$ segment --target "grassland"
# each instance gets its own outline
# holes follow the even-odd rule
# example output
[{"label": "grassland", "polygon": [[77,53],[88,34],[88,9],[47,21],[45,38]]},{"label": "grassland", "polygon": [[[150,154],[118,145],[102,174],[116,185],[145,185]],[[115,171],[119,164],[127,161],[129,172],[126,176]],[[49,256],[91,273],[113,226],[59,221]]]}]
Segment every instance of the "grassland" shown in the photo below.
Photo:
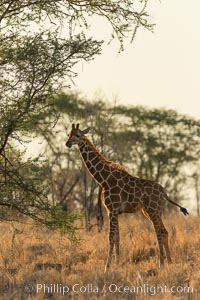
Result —
[{"label": "grassland", "polygon": [[108,228],[107,221],[101,233],[96,232],[98,228],[94,227],[87,233],[83,228],[80,232],[81,241],[79,245],[70,243],[67,237],[57,232],[53,232],[42,227],[37,227],[25,219],[22,223],[12,222],[0,223],[1,238],[0,243],[0,299],[11,300],[34,299],[38,300],[43,299],[200,299],[200,217],[191,216],[185,217],[177,212],[163,219],[169,233],[169,239],[173,263],[161,269],[158,268],[158,251],[154,233],[151,223],[142,217],[135,215],[120,215],[121,249],[121,260],[118,266],[114,261],[109,271],[104,275],[104,266],[107,254]]}]

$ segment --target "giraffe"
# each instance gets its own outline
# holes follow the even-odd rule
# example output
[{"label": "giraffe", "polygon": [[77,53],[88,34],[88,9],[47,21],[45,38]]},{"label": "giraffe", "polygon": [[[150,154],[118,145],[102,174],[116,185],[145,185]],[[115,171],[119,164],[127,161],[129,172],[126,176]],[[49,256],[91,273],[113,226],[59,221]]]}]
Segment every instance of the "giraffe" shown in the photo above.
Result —
[{"label": "giraffe", "polygon": [[122,166],[120,164],[109,161],[103,156],[102,156],[93,144],[86,136],[90,129],[80,130],[79,125],[72,124],[72,128],[65,146],[71,148],[72,145],[77,144],[84,163],[87,169],[91,175],[101,187],[101,199],[107,211],[109,220],[109,248],[105,268],[105,273],[110,266],[112,258],[113,250],[115,247],[116,257],[116,261],[119,261],[120,248],[119,244],[120,240],[118,217],[121,213],[134,213],[140,210],[153,224],[157,239],[159,250],[159,267],[164,266],[164,249],[165,251],[168,263],[172,263],[168,241],[168,233],[162,221],[161,215],[165,200],[169,201],[170,203],[179,207],[181,212],[185,215],[189,215],[187,209],[170,200],[163,187],[159,183],[152,181],[135,177],[129,174],[127,170]]}]

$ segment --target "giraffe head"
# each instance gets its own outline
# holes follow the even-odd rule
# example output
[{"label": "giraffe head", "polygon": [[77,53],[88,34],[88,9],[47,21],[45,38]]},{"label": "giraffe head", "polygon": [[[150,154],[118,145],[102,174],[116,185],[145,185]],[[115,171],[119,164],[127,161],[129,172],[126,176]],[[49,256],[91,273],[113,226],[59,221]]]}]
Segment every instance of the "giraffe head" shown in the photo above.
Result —
[{"label": "giraffe head", "polygon": [[74,123],[73,125],[72,123],[72,127],[71,131],[68,136],[69,136],[68,141],[67,139],[66,146],[70,148],[71,148],[72,145],[76,144],[80,144],[82,142],[83,138],[83,136],[89,132],[90,128],[88,128],[84,130],[83,131],[79,129],[79,124],[76,125],[76,128]]}]

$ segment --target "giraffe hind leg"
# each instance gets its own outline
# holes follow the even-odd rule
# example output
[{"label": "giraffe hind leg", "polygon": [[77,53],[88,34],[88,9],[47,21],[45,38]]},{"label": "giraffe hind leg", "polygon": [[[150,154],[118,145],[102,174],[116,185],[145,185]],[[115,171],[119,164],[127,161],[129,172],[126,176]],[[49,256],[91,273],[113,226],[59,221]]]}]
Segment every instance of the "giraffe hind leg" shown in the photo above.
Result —
[{"label": "giraffe hind leg", "polygon": [[167,259],[168,263],[172,263],[172,261],[169,247],[168,238],[168,233],[165,227],[164,226],[163,224],[163,234],[162,232],[163,238],[163,242],[164,246]]},{"label": "giraffe hind leg", "polygon": [[165,249],[166,256],[169,264],[170,263],[172,262],[169,248],[168,241],[168,233],[162,221],[160,214],[156,213],[153,214],[145,212],[146,213],[142,212],[147,216],[147,214],[149,218],[152,222],[153,223],[157,239],[159,248],[159,255],[160,263],[160,267],[164,265],[164,252],[163,250]]},{"label": "giraffe hind leg", "polygon": [[[156,233],[157,238],[159,247],[160,250],[160,243],[158,239],[160,239],[159,237],[161,234],[162,238],[161,246],[162,248],[164,247],[168,263],[172,263],[172,261],[169,247],[168,240],[168,233],[163,223],[160,215],[158,213],[158,216],[154,215],[155,214],[148,213],[146,209],[143,209],[142,211],[145,216],[146,217],[153,223]],[[159,229],[156,230],[156,228],[157,228]],[[163,252],[163,250],[160,251]],[[159,232],[160,230],[160,234]],[[157,233],[158,231],[158,235]],[[159,221],[156,221],[157,220]],[[157,224],[159,225],[156,225]],[[163,254],[164,256],[164,253]],[[162,262],[161,263],[162,265]]]}]

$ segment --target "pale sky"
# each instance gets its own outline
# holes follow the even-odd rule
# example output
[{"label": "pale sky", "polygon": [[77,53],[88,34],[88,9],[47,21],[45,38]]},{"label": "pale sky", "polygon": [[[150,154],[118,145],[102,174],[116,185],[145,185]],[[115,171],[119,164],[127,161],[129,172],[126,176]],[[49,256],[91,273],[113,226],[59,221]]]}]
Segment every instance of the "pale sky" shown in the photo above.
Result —
[{"label": "pale sky", "polygon": [[[111,101],[114,96],[119,98],[119,103],[137,105],[144,105],[152,107],[162,107],[175,109],[179,112],[200,118],[200,0],[162,0],[161,2],[157,0],[151,0],[149,12],[152,17],[152,23],[157,23],[153,34],[145,30],[139,30],[133,44],[126,43],[125,51],[118,54],[119,46],[116,41],[110,45],[104,44],[102,55],[95,58],[96,59],[89,63],[84,62],[78,66],[78,76],[75,80],[76,88],[90,97],[99,91],[103,92]],[[99,20],[94,22],[91,32],[97,38],[102,39],[108,36],[108,27]]]}]

